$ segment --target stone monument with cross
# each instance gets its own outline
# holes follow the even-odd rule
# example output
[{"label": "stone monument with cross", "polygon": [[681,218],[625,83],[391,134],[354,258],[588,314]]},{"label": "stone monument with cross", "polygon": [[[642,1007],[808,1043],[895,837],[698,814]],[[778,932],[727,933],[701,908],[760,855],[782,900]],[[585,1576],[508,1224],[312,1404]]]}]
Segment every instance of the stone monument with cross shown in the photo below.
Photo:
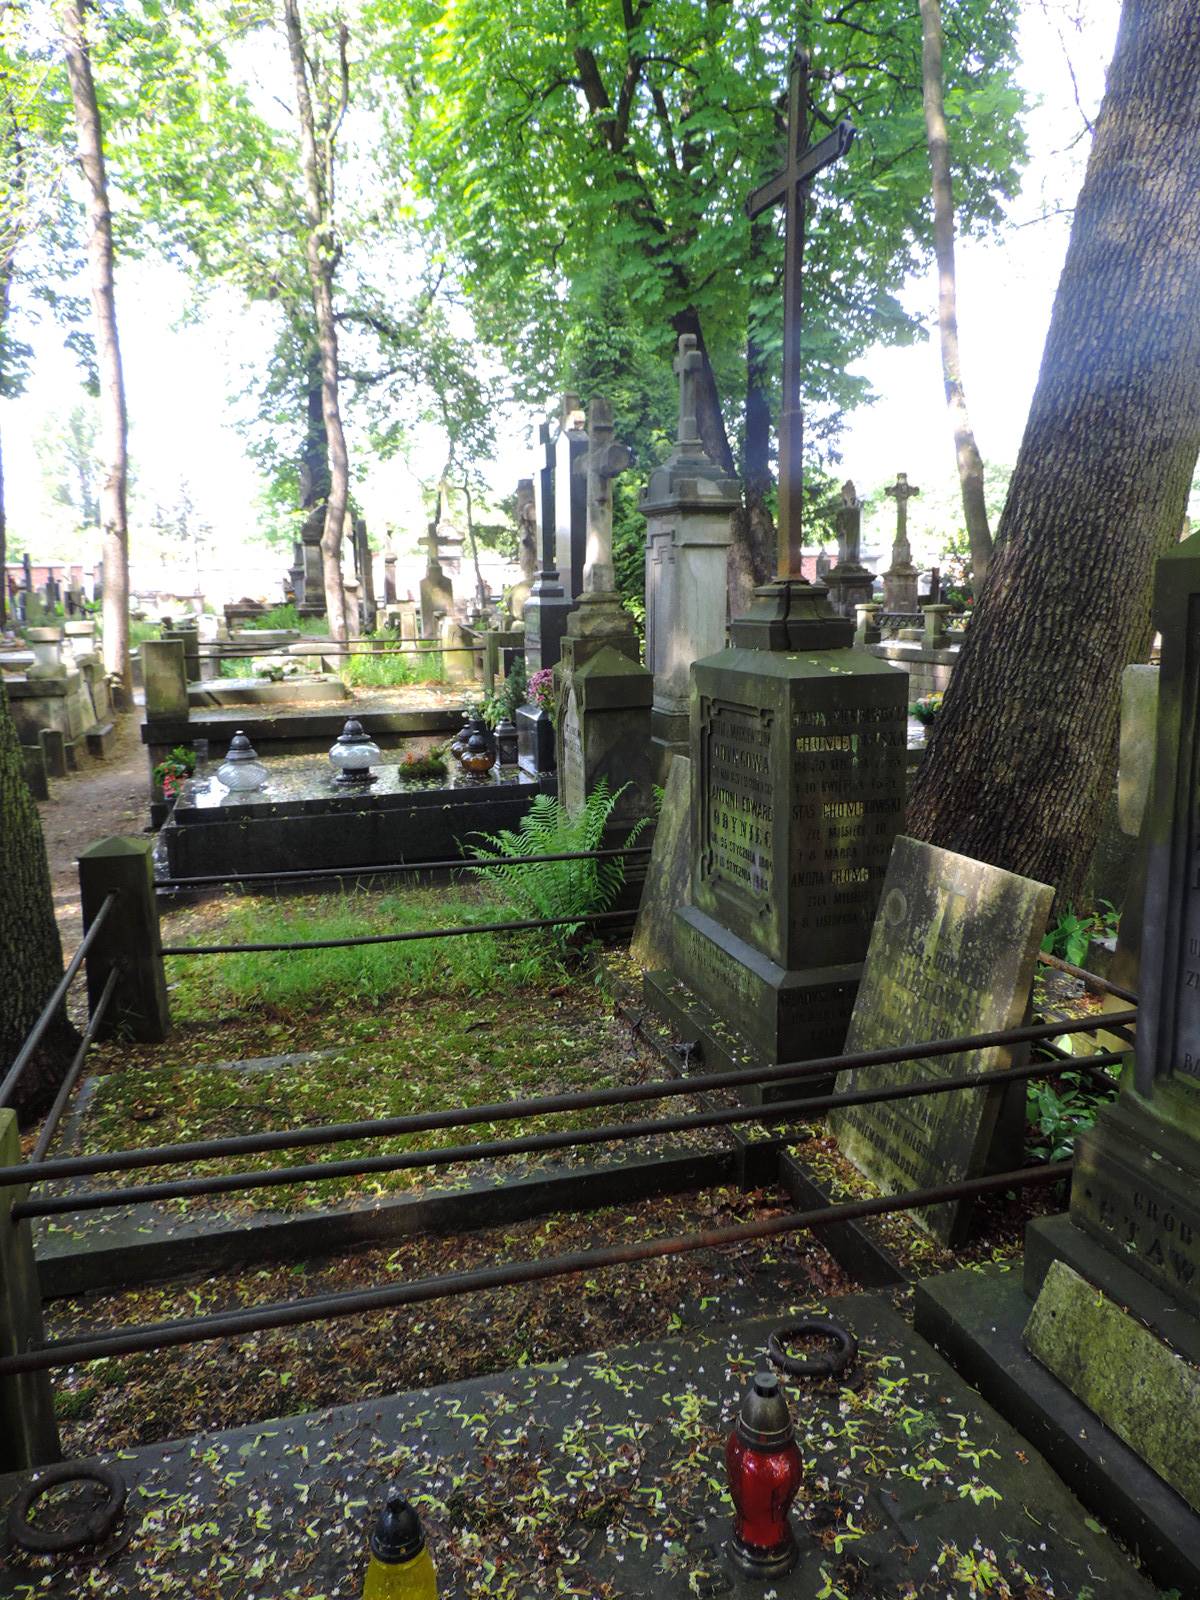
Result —
[{"label": "stone monument with cross", "polygon": [[419,584],[422,638],[431,640],[439,637],[439,619],[443,616],[454,616],[454,600],[452,584],[441,564],[438,521],[428,522],[426,539],[427,551],[427,569]]},{"label": "stone monument with cross", "polygon": [[570,813],[577,813],[603,776],[612,792],[624,789],[609,822],[614,836],[653,812],[654,763],[650,745],[650,715],[654,679],[641,662],[637,629],[616,588],[612,542],[613,480],[633,462],[629,449],[616,441],[609,401],[596,395],[588,405],[587,452],[577,460],[575,471],[586,478],[587,538],[582,594],[569,617],[561,647],[557,741],[559,798]]},{"label": "stone monument with cross", "polygon": [[885,613],[915,615],[918,610],[918,572],[913,563],[907,532],[907,501],[920,493],[919,488],[909,484],[905,473],[899,471],[895,482],[884,491],[896,501],[896,534],[889,568],[883,575]]},{"label": "stone monument with cross", "polygon": [[782,200],[785,210],[783,399],[779,433],[778,572],[730,627],[731,648],[699,660],[691,671],[691,900],[675,913],[673,967],[645,975],[646,1000],[681,1038],[700,1043],[691,1056],[710,1070],[749,1061],[773,1064],[835,1053],[841,1050],[893,840],[903,810],[907,680],[865,652],[851,649],[855,623],[832,613],[825,588],[802,579],[802,419],[800,407],[801,266],[806,200],[816,174],[848,151],[854,132],[847,122],[810,148],[807,57],[797,52],[790,73],[786,166],[746,203],[752,217]]},{"label": "stone monument with cross", "polygon": [[674,367],[679,378],[680,404],[676,443],[666,461],[652,473],[640,507],[647,519],[645,570],[646,616],[646,663],[654,677],[653,738],[664,782],[670,753],[689,754],[690,672],[693,662],[724,648],[726,624],[727,557],[732,538],[732,515],[740,503],[739,487],[709,456],[700,440],[696,417],[696,383],[703,361],[695,335],[680,336]]},{"label": "stone monument with cross", "polygon": [[838,562],[824,575],[832,607],[839,616],[855,620],[858,606],[869,604],[873,593],[873,575],[861,562],[861,526],[862,506],[852,481],[848,480],[842,485],[838,499],[825,508],[825,516],[833,525],[837,541]]}]

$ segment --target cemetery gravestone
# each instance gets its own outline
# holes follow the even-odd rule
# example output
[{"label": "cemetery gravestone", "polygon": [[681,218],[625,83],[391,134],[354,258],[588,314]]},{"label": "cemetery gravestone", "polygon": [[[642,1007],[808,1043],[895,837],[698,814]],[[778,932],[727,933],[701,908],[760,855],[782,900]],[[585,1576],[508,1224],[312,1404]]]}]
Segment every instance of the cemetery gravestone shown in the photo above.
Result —
[{"label": "cemetery gravestone", "polygon": [[871,601],[873,590],[873,577],[861,561],[861,523],[862,507],[852,481],[848,480],[843,485],[839,499],[826,509],[835,527],[838,545],[838,562],[826,575],[832,608],[839,615],[852,619],[856,618],[856,608]]},{"label": "cemetery gravestone", "polygon": [[[847,1053],[1016,1027],[1025,1020],[1037,953],[1053,897],[1051,887],[903,836],[896,839],[846,1040]],[[997,1088],[836,1109],[828,1118],[844,1155],[887,1194],[979,1175],[987,1165],[1006,1090]],[[1011,1046],[839,1073],[837,1093],[1002,1069],[1017,1063]],[[969,1219],[969,1203],[960,1201],[911,1213],[940,1238],[954,1243],[964,1235]]]},{"label": "cemetery gravestone", "polygon": [[675,368],[680,380],[680,407],[676,445],[666,462],[652,474],[641,508],[647,519],[646,554],[646,664],[654,675],[653,736],[663,777],[669,755],[689,752],[690,664],[721,649],[725,641],[727,555],[732,539],[731,516],[740,503],[738,488],[709,457],[700,440],[696,416],[696,380],[703,361],[693,334],[680,337]]},{"label": "cemetery gravestone", "polygon": [[419,585],[422,636],[429,641],[438,638],[439,618],[454,614],[454,600],[452,586],[442,566],[439,553],[438,524],[434,521],[427,525],[427,570]]},{"label": "cemetery gravestone", "polygon": [[650,709],[653,692],[653,678],[640,661],[636,627],[616,592],[612,550],[612,480],[631,463],[629,450],[614,441],[611,409],[605,399],[594,396],[588,412],[588,450],[576,463],[577,474],[586,471],[587,542],[582,594],[568,621],[561,647],[560,719],[556,743],[560,798],[570,813],[578,810],[603,777],[612,793],[623,790],[611,815],[610,826],[617,833],[652,814],[654,769],[650,745]]},{"label": "cemetery gravestone", "polygon": [[907,535],[907,501],[920,493],[919,488],[908,484],[906,473],[898,472],[896,482],[886,488],[886,493],[896,500],[896,532],[889,569],[883,574],[884,586],[884,608],[887,613],[914,614],[918,611],[918,572],[914,565]]},{"label": "cemetery gravestone", "polygon": [[321,540],[324,529],[324,507],[316,507],[308,516],[301,530],[301,540],[303,565],[302,598],[298,605],[298,611],[304,616],[324,616],[326,612],[326,600]]},{"label": "cemetery gravestone", "polygon": [[539,428],[542,461],[535,480],[536,518],[540,536],[540,564],[524,609],[526,661],[530,673],[556,666],[560,658],[562,639],[573,603],[563,584],[557,564],[557,546],[555,448],[551,424],[545,421]]},{"label": "cemetery gravestone", "polygon": [[587,531],[587,482],[585,471],[580,465],[588,450],[586,419],[577,395],[569,393],[562,397],[559,426],[554,455],[556,527],[556,566],[567,594],[575,602],[583,592]]},{"label": "cemetery gravestone", "polygon": [[818,145],[807,149],[807,59],[798,53],[791,67],[787,166],[746,203],[751,217],[782,199],[786,205],[784,392],[780,428],[778,578],[755,591],[754,604],[730,629],[732,648],[695,663],[692,678],[692,902],[676,913],[674,967],[645,975],[646,1001],[688,1040],[699,1040],[708,1070],[730,1063],[799,1061],[837,1052],[842,1045],[890,849],[903,807],[906,718],[906,681],[872,656],[850,649],[855,623],[831,614],[825,587],[803,580],[802,415],[800,409],[800,273],[804,207],[812,178],[848,148],[854,130],[846,123]]}]

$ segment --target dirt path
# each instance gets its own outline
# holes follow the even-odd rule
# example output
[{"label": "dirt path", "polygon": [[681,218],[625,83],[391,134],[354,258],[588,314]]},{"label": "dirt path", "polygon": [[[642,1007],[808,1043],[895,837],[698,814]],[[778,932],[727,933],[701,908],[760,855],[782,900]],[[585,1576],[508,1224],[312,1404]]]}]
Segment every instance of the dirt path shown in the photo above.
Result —
[{"label": "dirt path", "polygon": [[65,779],[51,781],[51,799],[38,803],[51,875],[55,911],[63,943],[64,959],[69,959],[82,934],[77,865],[78,855],[92,842],[112,835],[140,835],[149,821],[149,788],[146,755],[140,740],[141,707],[131,713],[114,718],[115,742],[111,755],[101,762],[82,755],[79,770]]}]

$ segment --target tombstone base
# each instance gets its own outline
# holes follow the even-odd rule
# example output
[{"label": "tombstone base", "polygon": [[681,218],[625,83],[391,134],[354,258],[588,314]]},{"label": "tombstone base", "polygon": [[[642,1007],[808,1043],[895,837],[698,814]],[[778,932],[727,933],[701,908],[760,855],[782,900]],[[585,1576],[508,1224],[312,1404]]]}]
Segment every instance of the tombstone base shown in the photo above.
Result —
[{"label": "tombstone base", "polygon": [[856,562],[836,565],[827,575],[825,581],[829,591],[829,602],[837,614],[848,619],[855,619],[857,606],[871,603],[873,596],[874,579],[869,570]]},{"label": "tombstone base", "polygon": [[[674,974],[646,974],[646,1000],[674,1027],[684,1027],[686,1038],[702,1040],[705,1071],[740,1069],[759,1064],[770,1066],[838,1055],[842,1049],[861,972],[860,963],[793,972],[785,970],[693,906],[683,906],[675,915],[673,926]],[[797,1086],[784,1083],[742,1094],[750,1104],[796,1096]],[[833,1073],[828,1078],[805,1079],[804,1093],[828,1093]],[[719,1001],[719,1018],[702,995]]]},{"label": "tombstone base", "polygon": [[527,670],[530,674],[557,665],[560,659],[562,640],[567,630],[567,621],[573,609],[573,602],[560,589],[558,595],[538,593],[536,587],[527,600],[522,614],[525,627],[524,640]]},{"label": "tombstone base", "polygon": [[[1006,1267],[976,1266],[925,1279],[916,1286],[913,1325],[1004,1418],[1016,1427],[1108,1529],[1135,1550],[1158,1584],[1184,1594],[1200,1593],[1200,1519],[1145,1461],[1028,1351],[1023,1335],[1034,1303],[1029,1296],[1031,1266],[1050,1249],[1059,1257],[1108,1255],[1062,1217],[1033,1222],[1027,1233],[1026,1282]],[[1138,1290],[1139,1275],[1114,1260],[1111,1264],[1132,1298],[1125,1302],[1141,1318],[1146,1314]],[[1064,1232],[1077,1236],[1074,1251],[1061,1236]]]},{"label": "tombstone base", "polygon": [[[1123,1091],[1120,1100],[1100,1113],[1095,1126],[1078,1140],[1069,1214],[1071,1222],[1106,1248],[1117,1262],[1129,1265],[1156,1288],[1174,1298],[1183,1312],[1200,1317],[1200,1152],[1193,1137],[1173,1128],[1145,1108],[1130,1091]],[[1156,1091],[1156,1104],[1170,1094],[1169,1087]]]},{"label": "tombstone base", "polygon": [[656,704],[651,710],[651,738],[655,753],[657,767],[660,774],[659,782],[664,784],[670,767],[670,759],[674,754],[690,758],[690,715],[686,707],[681,710],[662,707]]}]

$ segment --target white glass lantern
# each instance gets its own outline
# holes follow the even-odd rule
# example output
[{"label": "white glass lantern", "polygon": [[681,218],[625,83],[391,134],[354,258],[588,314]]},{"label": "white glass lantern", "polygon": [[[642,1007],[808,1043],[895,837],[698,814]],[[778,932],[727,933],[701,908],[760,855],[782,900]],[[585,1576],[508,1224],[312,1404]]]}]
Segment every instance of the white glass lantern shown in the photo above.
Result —
[{"label": "white glass lantern", "polygon": [[364,730],[359,720],[351,719],[346,722],[342,733],[330,748],[329,759],[336,772],[335,782],[344,785],[364,785],[376,781],[377,775],[370,770],[372,764],[381,761],[380,749]]},{"label": "white glass lantern", "polygon": [[256,752],[244,732],[239,729],[232,740],[226,759],[217,770],[217,778],[230,792],[241,793],[251,792],[261,788],[266,782],[267,772],[262,763],[258,761]]}]

